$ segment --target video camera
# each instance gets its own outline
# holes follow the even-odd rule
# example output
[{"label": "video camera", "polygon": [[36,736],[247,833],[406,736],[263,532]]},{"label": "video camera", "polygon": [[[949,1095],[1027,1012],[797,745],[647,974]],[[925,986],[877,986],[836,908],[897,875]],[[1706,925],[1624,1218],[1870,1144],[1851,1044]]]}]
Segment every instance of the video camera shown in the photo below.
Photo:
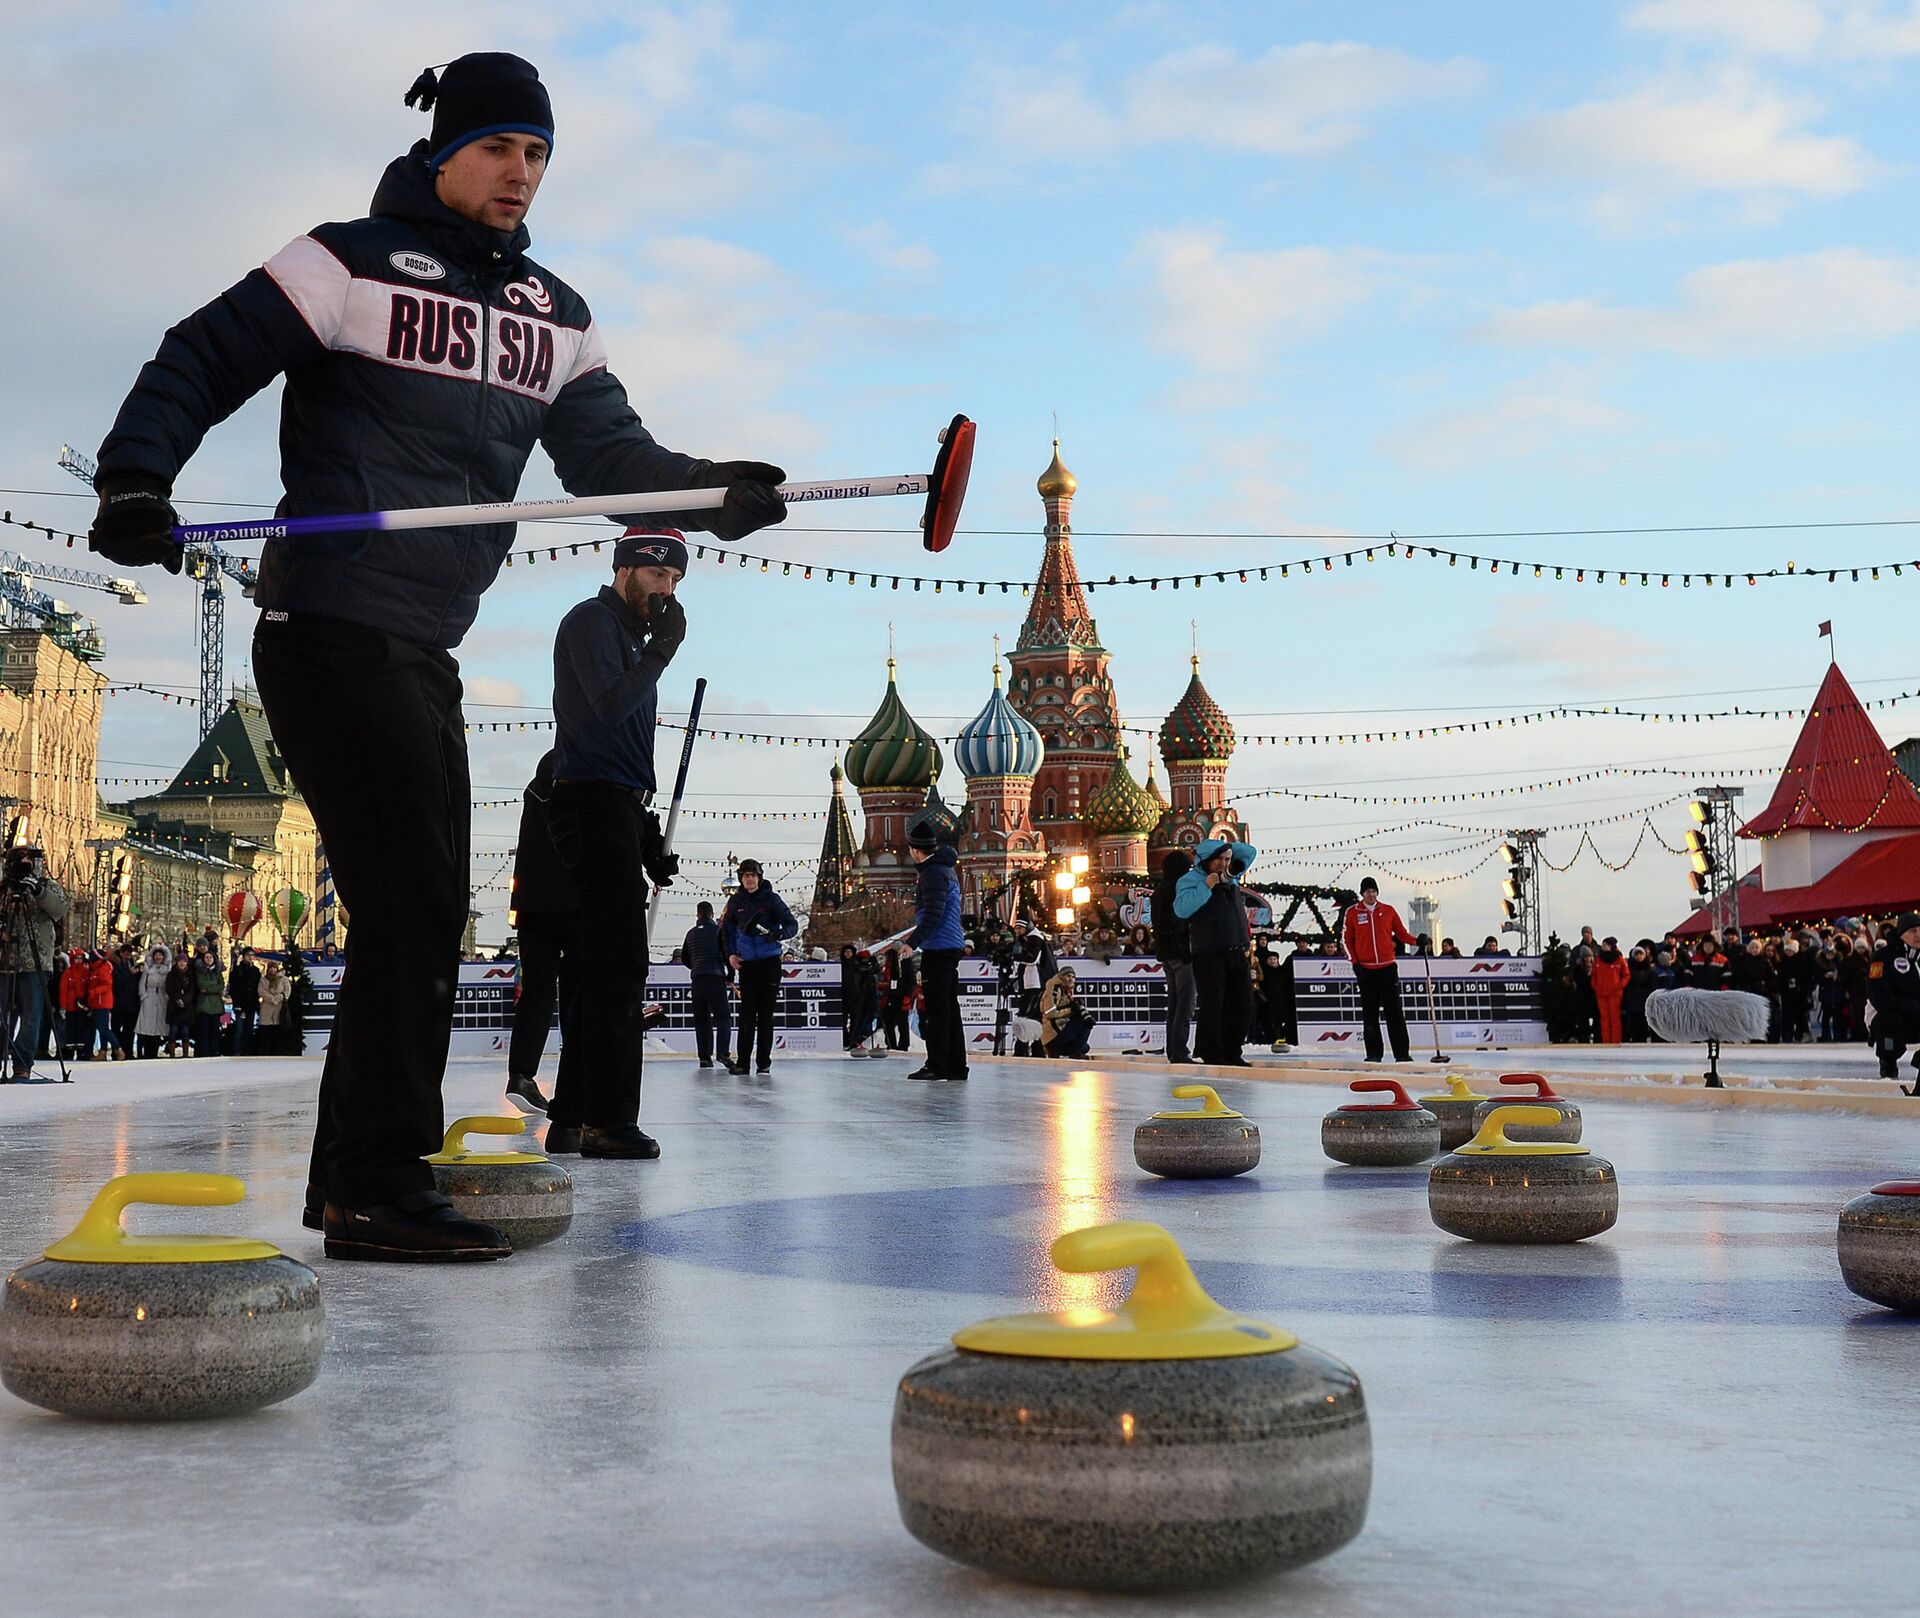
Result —
[{"label": "video camera", "polygon": [[43,851],[35,845],[20,845],[7,848],[3,865],[0,865],[0,887],[30,894],[38,888],[41,880],[36,869],[43,856]]}]

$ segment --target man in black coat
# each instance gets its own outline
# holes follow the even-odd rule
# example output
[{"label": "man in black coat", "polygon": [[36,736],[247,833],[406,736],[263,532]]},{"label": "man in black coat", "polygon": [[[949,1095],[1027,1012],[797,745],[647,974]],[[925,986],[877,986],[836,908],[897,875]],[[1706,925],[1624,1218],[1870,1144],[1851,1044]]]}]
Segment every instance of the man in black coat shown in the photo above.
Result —
[{"label": "man in black coat", "polygon": [[[367,219],[316,226],[169,333],[141,374],[101,449],[92,548],[118,564],[182,566],[171,489],[208,431],[282,374],[282,516],[511,501],[536,440],[547,448],[563,486],[577,495],[725,486],[724,506],[680,519],[732,540],[783,517],[777,466],[700,461],[657,444],[628,405],[586,301],[529,254],[524,220],[554,150],[554,110],[533,66],[514,56],[482,52],[420,76],[407,96],[433,115],[431,135],[388,166]],[[469,895],[469,777],[456,648],[513,543],[511,524],[471,524],[385,536],[375,531],[269,539],[260,564],[252,668],[275,740],[318,825],[353,930],[322,1081],[308,1201],[325,1200],[326,1253],[335,1258],[435,1261],[503,1258],[511,1249],[497,1229],[458,1217],[424,1162],[443,1134],[442,1087]]]},{"label": "man in black coat", "polygon": [[716,1049],[724,1063],[729,1048],[731,1029],[729,990],[732,974],[721,933],[711,902],[703,900],[698,903],[696,923],[684,937],[680,957],[690,973],[691,999],[699,1068],[711,1069]]},{"label": "man in black coat", "polygon": [[141,972],[132,943],[123,943],[114,953],[112,965],[114,1001],[111,1020],[114,1044],[118,1059],[132,1059],[135,1053],[135,1030],[139,1014]]},{"label": "man in black coat", "polygon": [[[1868,996],[1872,1012],[1871,1034],[1879,1060],[1880,1077],[1898,1081],[1899,1061],[1909,1044],[1920,1044],[1920,914],[1906,913],[1897,918],[1897,939],[1867,968]],[[1909,1094],[1920,1097],[1920,1052],[1915,1053],[1916,1080]]]},{"label": "man in black coat", "polygon": [[252,1054],[260,1007],[260,970],[253,960],[251,947],[242,945],[236,947],[226,986],[232,1009],[232,1055],[243,1056]]}]

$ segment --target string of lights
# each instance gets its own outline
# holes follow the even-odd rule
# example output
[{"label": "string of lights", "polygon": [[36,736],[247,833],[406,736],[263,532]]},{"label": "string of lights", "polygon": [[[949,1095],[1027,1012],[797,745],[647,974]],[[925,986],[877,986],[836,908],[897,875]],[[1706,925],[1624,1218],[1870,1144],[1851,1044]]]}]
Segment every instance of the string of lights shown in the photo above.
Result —
[{"label": "string of lights", "polygon": [[[1190,572],[1082,578],[1079,585],[1091,595],[1101,589],[1202,589],[1209,580],[1218,585],[1314,578],[1384,558],[1433,562],[1489,575],[1566,583],[1670,588],[1719,587],[1789,580],[1879,582],[1884,574],[1899,579],[1909,568],[1920,572],[1920,559],[1901,558],[1804,569],[1794,559],[1765,569],[1725,571],[1624,568],[1477,553],[1389,534],[1372,541],[1282,562],[1236,564]],[[904,584],[913,592],[983,596],[990,591],[1029,597],[1038,589],[1045,598],[1052,590],[1023,579],[989,579],[902,573],[786,558],[695,541],[693,559],[746,570],[809,582],[816,579],[899,591]],[[601,552],[619,537],[608,529],[600,537],[516,550],[506,555],[504,566],[534,566]],[[1086,536],[1133,538],[1290,539],[1330,537],[1219,532],[1183,534],[1085,530]],[[0,522],[74,546],[85,536],[16,517],[7,509]],[[1647,534],[1751,530],[1724,528],[1631,530]],[[1599,530],[1564,530],[1562,534],[1603,533]],[[1544,533],[1487,537],[1548,537]],[[975,532],[1026,534],[1024,530]]]}]

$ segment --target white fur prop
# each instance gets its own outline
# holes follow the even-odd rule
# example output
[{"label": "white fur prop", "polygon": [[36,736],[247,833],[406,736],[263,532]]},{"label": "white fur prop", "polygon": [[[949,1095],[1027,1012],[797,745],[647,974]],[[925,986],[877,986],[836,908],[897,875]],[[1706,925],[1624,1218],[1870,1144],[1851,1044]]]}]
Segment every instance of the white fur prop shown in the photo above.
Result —
[{"label": "white fur prop", "polygon": [[1764,1042],[1768,1031],[1769,1009],[1766,999],[1745,992],[1683,989],[1653,991],[1645,1003],[1645,1017],[1652,1030],[1671,1043],[1696,1043],[1714,1040],[1731,1043]]}]

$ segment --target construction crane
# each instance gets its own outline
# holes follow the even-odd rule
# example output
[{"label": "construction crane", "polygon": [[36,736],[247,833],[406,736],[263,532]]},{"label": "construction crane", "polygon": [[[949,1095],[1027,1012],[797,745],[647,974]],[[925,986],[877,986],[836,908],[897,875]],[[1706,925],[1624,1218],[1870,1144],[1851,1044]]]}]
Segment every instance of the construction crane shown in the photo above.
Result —
[{"label": "construction crane", "polygon": [[[185,548],[184,572],[200,584],[198,625],[200,688],[200,736],[203,741],[223,709],[225,601],[222,576],[233,579],[250,600],[257,583],[257,571],[250,559],[234,556],[213,542],[195,542]],[[92,488],[97,470],[94,460],[68,445],[62,446],[57,464]]]},{"label": "construction crane", "polygon": [[75,656],[90,663],[103,656],[99,628],[64,602],[39,591],[37,581],[56,582],[112,594],[124,604],[139,605],[148,598],[133,581],[76,569],[42,564],[9,552],[0,552],[0,601],[4,601],[9,626],[39,628]]}]

